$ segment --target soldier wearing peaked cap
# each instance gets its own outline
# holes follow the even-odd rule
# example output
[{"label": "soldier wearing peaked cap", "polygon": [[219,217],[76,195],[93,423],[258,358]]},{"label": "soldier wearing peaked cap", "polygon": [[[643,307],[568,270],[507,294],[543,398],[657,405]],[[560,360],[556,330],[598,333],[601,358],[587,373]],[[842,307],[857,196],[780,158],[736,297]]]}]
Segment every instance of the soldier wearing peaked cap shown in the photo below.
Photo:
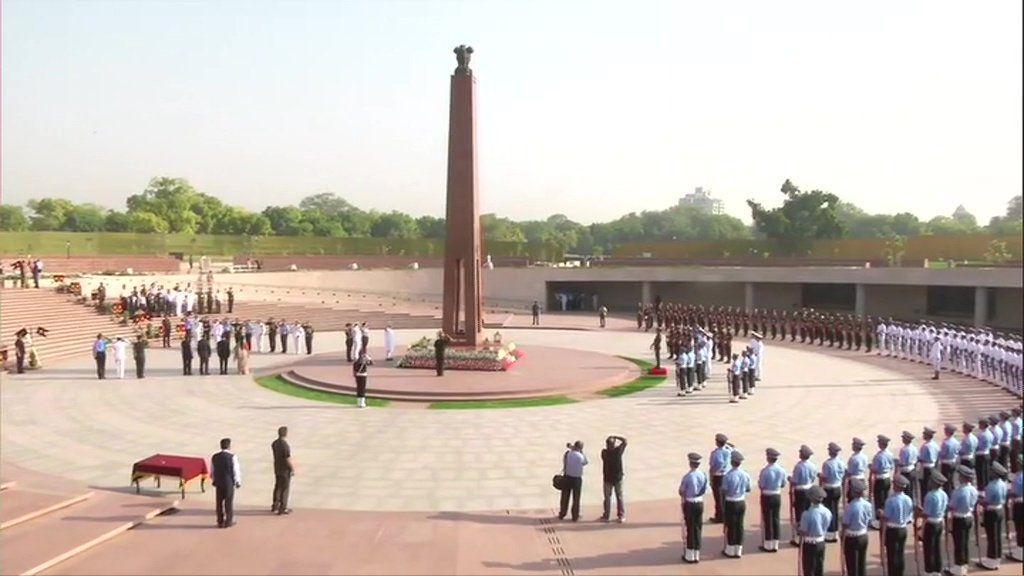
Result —
[{"label": "soldier wearing peaked cap", "polygon": [[[1018,562],[1024,562],[1024,472],[1019,469],[1014,475],[1010,483],[1010,511],[1011,511],[1015,535],[1015,542],[1005,558]],[[1017,464],[1019,466],[1024,459],[1024,455],[1017,455]]]},{"label": "soldier wearing peaked cap", "polygon": [[[919,459],[919,452],[917,447],[913,445],[914,435],[908,431],[904,431],[900,434],[903,445],[898,454],[898,469],[899,473],[909,478],[916,470]],[[915,489],[913,481],[906,491],[914,503],[918,502],[918,496]]]},{"label": "soldier wearing peaked cap", "polygon": [[748,473],[741,468],[744,457],[740,452],[734,450],[730,455],[731,470],[723,477],[722,486],[722,495],[725,500],[723,510],[725,518],[726,546],[722,553],[724,556],[736,559],[740,558],[742,554],[744,535],[744,521],[746,506],[746,496],[751,490],[751,479]]},{"label": "soldier wearing peaked cap", "polygon": [[825,535],[833,521],[832,512],[821,504],[825,496],[825,490],[819,486],[812,486],[807,492],[807,497],[810,505],[801,518],[799,526],[799,532],[801,539],[801,553],[802,575],[807,576],[822,576],[824,567],[825,543]]},{"label": "soldier wearing peaked cap", "polygon": [[701,456],[695,453],[688,454],[689,471],[682,478],[678,492],[681,498],[682,513],[684,524],[684,536],[685,546],[682,560],[687,563],[698,563],[700,559],[700,554],[702,542],[703,503],[708,485],[707,476],[699,469]]},{"label": "soldier wearing peaked cap", "polygon": [[[862,449],[865,445],[864,441],[859,438],[854,437],[851,442],[852,453],[847,461],[846,478],[847,485],[853,480],[858,479],[865,482],[865,477],[869,470],[869,463],[867,457],[862,453]],[[848,491],[845,498],[850,499],[850,495]]]},{"label": "soldier wearing peaked cap", "polygon": [[922,443],[918,449],[918,471],[917,475],[919,479],[917,490],[921,498],[929,491],[930,487],[929,481],[930,477],[938,463],[939,455],[939,446],[934,440],[935,430],[925,425],[922,431]]},{"label": "soldier wearing peaked cap", "polygon": [[959,453],[961,449],[960,441],[955,436],[956,430],[956,426],[952,424],[945,424],[944,427],[945,438],[940,446],[939,453],[939,466],[941,474],[948,480],[944,487],[947,495],[951,495],[953,488],[953,482],[958,464]]},{"label": "soldier wearing peaked cap", "polygon": [[722,522],[724,518],[723,511],[723,500],[721,494],[721,486],[724,475],[728,472],[732,447],[728,442],[728,438],[725,434],[719,433],[715,437],[716,448],[711,453],[709,457],[709,463],[710,481],[715,503],[715,512],[709,522],[714,523],[718,523]]},{"label": "soldier wearing peaked cap", "polygon": [[907,525],[913,523],[914,513],[914,505],[912,500],[905,492],[911,484],[910,480],[898,473],[893,480],[893,492],[886,501],[883,513],[885,524],[884,534],[885,545],[887,576],[903,576],[905,569],[904,553],[907,535]]},{"label": "soldier wearing peaked cap", "polygon": [[866,570],[866,559],[868,544],[868,529],[874,517],[874,510],[871,503],[864,497],[866,490],[866,485],[863,479],[854,477],[849,480],[849,501],[844,511],[842,520],[843,532],[843,553],[846,572],[849,576],[865,576]]},{"label": "soldier wearing peaked cap", "polygon": [[826,542],[836,542],[840,515],[839,508],[841,502],[843,480],[846,474],[846,465],[839,456],[842,449],[837,443],[830,442],[828,446],[829,458],[823,464],[819,475],[820,483],[825,495],[823,502],[824,507],[831,513],[831,521],[825,536]]},{"label": "soldier wearing peaked cap", "polygon": [[989,422],[987,418],[983,417],[978,419],[978,430],[975,434],[977,438],[977,443],[975,451],[975,469],[977,476],[977,486],[982,487],[987,486],[989,479],[989,473],[991,462],[991,448],[994,442],[994,438],[992,433],[989,429]]},{"label": "soldier wearing peaked cap", "polygon": [[781,497],[782,490],[786,485],[786,472],[778,463],[779,451],[773,448],[767,448],[766,453],[767,465],[760,471],[758,481],[762,520],[762,543],[759,550],[772,553],[777,552],[779,548]]},{"label": "soldier wearing peaked cap", "polygon": [[813,449],[803,444],[799,450],[799,460],[794,466],[790,479],[791,487],[791,500],[793,508],[793,530],[791,545],[798,546],[796,526],[799,526],[803,513],[810,505],[806,492],[813,486],[818,476],[818,467],[809,459],[813,454]]},{"label": "soldier wearing peaked cap", "polygon": [[1022,409],[1018,406],[1011,409],[1011,417],[1010,421],[1011,429],[1011,438],[1010,459],[1012,471],[1019,472],[1022,470],[1022,460],[1021,456],[1024,455],[1024,441],[1022,441],[1022,428],[1024,428],[1024,419],[1022,419]]},{"label": "soldier wearing peaked cap", "polygon": [[922,500],[920,515],[923,520],[923,532],[922,537],[925,572],[926,576],[935,576],[941,574],[943,568],[942,563],[942,538],[949,497],[943,488],[947,480],[939,471],[933,471],[929,476],[929,482]]},{"label": "soldier wearing peaked cap", "polygon": [[1012,442],[1012,425],[1010,421],[1010,416],[1009,412],[1001,411],[998,416],[998,420],[997,426],[1001,431],[1001,436],[999,444],[998,460],[1004,467],[1008,469],[1012,468],[1010,459]]},{"label": "soldier wearing peaked cap", "polygon": [[951,519],[951,533],[953,537],[953,545],[954,557],[952,565],[946,572],[954,576],[965,576],[970,559],[970,553],[969,548],[973,514],[979,498],[978,489],[974,486],[975,472],[970,466],[962,464],[956,469],[960,484],[951,494],[948,508]]},{"label": "soldier wearing peaked cap", "polygon": [[1008,472],[999,462],[991,462],[990,469],[992,478],[985,487],[981,499],[984,509],[982,523],[986,536],[986,555],[980,559],[979,566],[989,570],[998,570],[1002,557],[1004,512],[1008,496],[1008,487],[1004,479]]},{"label": "soldier wearing peaked cap", "polygon": [[[888,450],[889,438],[884,435],[877,435],[878,451],[873,458],[870,465],[871,479],[871,491],[875,508],[879,513],[884,507],[885,503],[888,499],[892,484],[892,479],[895,463],[892,455]],[[876,518],[872,523],[872,529],[881,529],[880,521]]]}]

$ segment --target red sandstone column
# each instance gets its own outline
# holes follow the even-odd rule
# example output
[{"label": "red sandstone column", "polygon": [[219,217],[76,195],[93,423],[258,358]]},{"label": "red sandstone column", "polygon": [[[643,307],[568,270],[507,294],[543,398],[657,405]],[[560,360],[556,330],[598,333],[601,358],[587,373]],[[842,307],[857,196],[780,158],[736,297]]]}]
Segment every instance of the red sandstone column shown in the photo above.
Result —
[{"label": "red sandstone column", "polygon": [[448,159],[446,228],[442,329],[453,338],[453,345],[476,346],[482,342],[483,319],[482,314],[481,248],[476,151],[475,108],[475,80],[468,65],[472,48],[461,46],[455,49],[459,65],[451,77],[450,116]]}]

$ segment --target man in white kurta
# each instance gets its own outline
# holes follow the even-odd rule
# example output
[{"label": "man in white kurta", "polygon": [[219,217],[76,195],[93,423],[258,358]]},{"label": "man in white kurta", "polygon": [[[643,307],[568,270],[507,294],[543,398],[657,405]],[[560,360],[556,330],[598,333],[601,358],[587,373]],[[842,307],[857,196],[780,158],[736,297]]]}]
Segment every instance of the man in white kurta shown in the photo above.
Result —
[{"label": "man in white kurta", "polygon": [[291,336],[293,348],[292,353],[295,354],[300,354],[300,348],[304,342],[305,330],[297,320],[291,328],[289,332]]},{"label": "man in white kurta", "polygon": [[362,346],[362,331],[358,323],[354,323],[353,326],[353,357],[358,358],[360,354]]},{"label": "man in white kurta", "polygon": [[128,344],[122,337],[118,337],[113,344],[114,354],[114,360],[115,366],[119,379],[123,379],[125,374],[125,370],[127,355]]},{"label": "man in white kurta", "polygon": [[263,344],[266,327],[265,323],[261,321],[255,321],[253,325],[253,338],[255,341],[256,350],[261,353],[264,351]]},{"label": "man in white kurta", "polygon": [[384,340],[386,356],[385,355],[385,360],[389,361],[393,359],[396,346],[396,336],[395,332],[391,326],[387,325],[384,330]]}]

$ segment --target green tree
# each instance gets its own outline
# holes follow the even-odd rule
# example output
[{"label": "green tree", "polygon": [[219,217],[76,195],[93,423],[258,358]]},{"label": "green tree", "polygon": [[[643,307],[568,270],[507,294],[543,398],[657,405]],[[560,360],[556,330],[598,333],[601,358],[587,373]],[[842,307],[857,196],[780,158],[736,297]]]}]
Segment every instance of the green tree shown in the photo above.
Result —
[{"label": "green tree", "polygon": [[786,198],[781,207],[769,210],[752,200],[746,201],[751,209],[756,229],[770,239],[779,240],[785,248],[791,251],[805,250],[813,240],[842,237],[844,230],[837,213],[839,199],[833,194],[818,190],[803,192],[787,178],[780,190]]},{"label": "green tree", "polygon": [[303,211],[310,211],[319,212],[329,216],[338,217],[347,212],[358,209],[347,201],[333,193],[327,192],[309,196],[300,201],[298,208]]},{"label": "green tree", "polygon": [[146,189],[141,193],[130,196],[127,200],[127,207],[130,214],[141,212],[149,213],[164,221],[168,231],[176,233],[196,233],[199,227],[201,218],[193,209],[198,204],[202,204],[202,200],[192,186],[183,178],[158,177],[151,180]]},{"label": "green tree", "polygon": [[36,200],[29,200],[27,206],[32,211],[31,222],[31,230],[42,231],[55,231],[64,230],[64,225],[68,216],[74,209],[74,205],[70,200],[55,198],[43,198]]},{"label": "green tree", "polygon": [[1007,248],[1006,242],[999,240],[992,240],[989,244],[985,256],[985,260],[988,262],[999,264],[1003,263],[1011,259],[1012,255]]},{"label": "green tree", "polygon": [[992,217],[987,227],[987,233],[998,235],[1022,235],[1022,196],[1019,195],[1012,198],[1008,203],[1005,215]]},{"label": "green tree", "polygon": [[974,232],[961,221],[949,216],[936,216],[927,222],[927,233],[934,235],[966,235]]},{"label": "green tree", "polygon": [[167,222],[155,214],[143,211],[129,213],[129,231],[136,233],[165,233],[169,232],[169,227]]},{"label": "green tree", "polygon": [[103,231],[106,217],[107,210],[99,206],[92,204],[78,204],[73,207],[66,217],[62,229],[67,231],[82,232],[94,232]]},{"label": "green tree", "polygon": [[305,221],[302,211],[293,206],[271,206],[264,209],[262,213],[269,223],[274,234],[285,236],[306,236],[312,234],[312,225]]},{"label": "green tree", "polygon": [[21,206],[9,205],[0,205],[0,231],[7,231],[18,232],[28,230],[29,226],[29,221],[25,214],[24,210]]},{"label": "green tree", "polygon": [[347,232],[342,224],[339,216],[330,214],[319,210],[305,209],[301,210],[303,221],[310,226],[311,234],[315,236],[328,237],[343,237],[347,236]]},{"label": "green tree", "polygon": [[112,210],[108,212],[104,220],[104,224],[103,229],[108,232],[129,232],[131,229],[131,217],[126,213]]},{"label": "green tree", "polygon": [[923,224],[916,215],[906,212],[893,215],[891,225],[893,233],[902,236],[916,236],[923,234]]},{"label": "green tree", "polygon": [[420,237],[419,231],[415,220],[407,214],[396,211],[380,214],[372,226],[371,231],[373,237],[386,238],[416,238]]},{"label": "green tree", "polygon": [[421,216],[416,219],[417,227],[423,238],[442,239],[446,237],[446,228],[445,219],[432,216]]},{"label": "green tree", "polygon": [[521,226],[509,219],[505,218],[501,218],[492,213],[480,215],[481,228],[484,238],[489,240],[513,242],[526,242],[526,236]]}]

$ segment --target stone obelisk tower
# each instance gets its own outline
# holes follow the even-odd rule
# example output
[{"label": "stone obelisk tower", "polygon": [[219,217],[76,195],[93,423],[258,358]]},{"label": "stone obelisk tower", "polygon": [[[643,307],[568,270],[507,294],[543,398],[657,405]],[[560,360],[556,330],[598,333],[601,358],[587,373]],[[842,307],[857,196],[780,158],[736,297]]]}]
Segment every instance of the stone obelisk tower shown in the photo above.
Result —
[{"label": "stone obelisk tower", "polygon": [[461,45],[455,49],[458,65],[451,77],[450,94],[450,121],[448,147],[446,234],[444,261],[443,304],[442,328],[453,340],[455,346],[478,346],[483,340],[481,261],[481,231],[480,227],[475,115],[475,80],[469,67],[472,48]]}]

